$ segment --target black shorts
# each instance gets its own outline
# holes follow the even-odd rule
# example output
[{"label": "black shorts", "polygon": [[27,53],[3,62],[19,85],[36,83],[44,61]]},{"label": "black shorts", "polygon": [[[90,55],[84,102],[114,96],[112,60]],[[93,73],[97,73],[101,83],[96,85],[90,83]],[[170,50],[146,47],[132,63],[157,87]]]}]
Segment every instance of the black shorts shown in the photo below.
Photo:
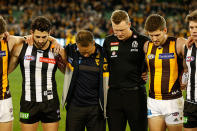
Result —
[{"label": "black shorts", "polygon": [[21,101],[20,104],[20,121],[23,123],[28,124],[32,124],[37,122],[40,121],[44,123],[50,123],[59,121],[61,119],[60,116],[60,109],[59,100],[57,99],[53,99],[45,102],[37,102]]},{"label": "black shorts", "polygon": [[183,110],[184,114],[184,128],[196,128],[197,126],[197,104],[192,103],[185,101],[184,106],[184,112]]}]

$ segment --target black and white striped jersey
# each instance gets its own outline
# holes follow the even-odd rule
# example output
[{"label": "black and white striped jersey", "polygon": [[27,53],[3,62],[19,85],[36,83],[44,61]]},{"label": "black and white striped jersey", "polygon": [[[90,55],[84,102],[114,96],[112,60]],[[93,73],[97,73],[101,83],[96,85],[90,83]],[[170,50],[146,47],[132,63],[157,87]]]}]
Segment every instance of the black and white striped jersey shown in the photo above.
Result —
[{"label": "black and white striped jersey", "polygon": [[22,87],[22,95],[21,100],[39,102],[41,102],[53,99],[58,97],[57,92],[57,87],[55,77],[55,73],[57,69],[57,66],[56,61],[53,54],[50,50],[50,46],[45,50],[41,50],[37,49],[34,45],[30,46],[26,44],[24,44],[20,54],[19,57],[19,62],[20,64],[23,81]]},{"label": "black and white striped jersey", "polygon": [[195,53],[197,53],[197,49],[195,45],[194,45],[190,48],[192,49],[187,49],[185,46],[185,52],[186,64],[188,68],[188,81],[187,88],[186,93],[187,91],[186,100],[186,101],[197,104],[197,69],[196,71],[197,62],[196,58],[197,54]]}]

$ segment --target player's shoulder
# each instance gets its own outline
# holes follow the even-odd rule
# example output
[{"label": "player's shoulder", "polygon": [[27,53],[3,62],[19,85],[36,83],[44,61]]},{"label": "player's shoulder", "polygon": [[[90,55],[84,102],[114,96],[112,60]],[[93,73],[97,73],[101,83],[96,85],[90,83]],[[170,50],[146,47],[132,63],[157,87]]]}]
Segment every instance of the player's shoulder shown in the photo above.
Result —
[{"label": "player's shoulder", "polygon": [[187,41],[187,39],[183,37],[180,37],[176,39],[183,42],[185,42]]},{"label": "player's shoulder", "polygon": [[112,41],[117,39],[117,37],[113,34],[109,35],[108,34],[105,38],[105,41],[111,41],[112,39]]},{"label": "player's shoulder", "polygon": [[184,37],[180,37],[178,38],[177,39],[177,44],[181,45],[185,45],[187,43],[187,39],[183,38]]}]

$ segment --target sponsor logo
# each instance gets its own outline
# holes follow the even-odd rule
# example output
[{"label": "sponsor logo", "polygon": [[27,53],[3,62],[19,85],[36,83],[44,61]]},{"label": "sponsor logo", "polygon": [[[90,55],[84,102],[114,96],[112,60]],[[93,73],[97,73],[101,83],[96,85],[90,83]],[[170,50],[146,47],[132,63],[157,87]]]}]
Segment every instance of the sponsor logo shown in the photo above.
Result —
[{"label": "sponsor logo", "polygon": [[191,56],[187,56],[189,57],[186,57],[186,62],[191,62],[195,60],[195,57]]},{"label": "sponsor logo", "polygon": [[178,91],[180,90],[175,90],[177,91],[171,91],[173,92],[170,94],[175,95],[180,92]]},{"label": "sponsor logo", "polygon": [[112,46],[119,45],[119,42],[111,42],[110,45]]},{"label": "sponsor logo", "polygon": [[151,54],[147,56],[149,60],[150,59],[154,59],[155,57],[155,55],[153,54]]},{"label": "sponsor logo", "polygon": [[159,54],[159,59],[174,59],[174,53],[162,53],[164,54]]},{"label": "sponsor logo", "polygon": [[116,51],[113,51],[111,57],[117,57]]},{"label": "sponsor logo", "polygon": [[119,47],[117,46],[112,46],[111,49],[111,51],[117,51]]},{"label": "sponsor logo", "polygon": [[183,123],[185,123],[185,125],[188,121],[188,117],[184,117],[183,119]]},{"label": "sponsor logo", "polygon": [[29,119],[29,113],[20,112],[20,118],[23,119]]},{"label": "sponsor logo", "polygon": [[138,49],[132,49],[129,51],[134,52],[138,52]]},{"label": "sponsor logo", "polygon": [[178,116],[179,114],[179,112],[176,112],[172,113],[172,116]]},{"label": "sponsor logo", "polygon": [[44,96],[50,95],[54,95],[53,94],[52,90],[47,90],[43,92],[44,94]]},{"label": "sponsor logo", "polygon": [[0,51],[0,57],[6,56],[6,51]]},{"label": "sponsor logo", "polygon": [[133,41],[132,43],[132,47],[135,48],[139,47],[138,46],[138,42],[137,41]]},{"label": "sponsor logo", "polygon": [[25,61],[26,60],[30,60],[31,61],[35,60],[35,57],[30,55],[28,55],[24,56]]},{"label": "sponsor logo", "polygon": [[148,115],[152,115],[152,113],[150,109],[148,109],[147,113]]},{"label": "sponsor logo", "polygon": [[133,35],[133,38],[137,38],[137,35]]},{"label": "sponsor logo", "polygon": [[48,58],[40,57],[39,61],[45,63],[47,63],[56,64],[56,60],[54,59]]}]

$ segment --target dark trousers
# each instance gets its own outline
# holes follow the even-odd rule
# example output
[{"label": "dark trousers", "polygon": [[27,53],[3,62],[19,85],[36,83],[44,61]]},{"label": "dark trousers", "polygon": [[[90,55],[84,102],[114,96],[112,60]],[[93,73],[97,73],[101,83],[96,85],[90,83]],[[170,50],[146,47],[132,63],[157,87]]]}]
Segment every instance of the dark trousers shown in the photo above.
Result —
[{"label": "dark trousers", "polygon": [[131,131],[147,131],[147,97],[145,89],[145,87],[140,87],[140,89],[133,90],[127,89],[109,89],[108,96],[107,110],[108,120],[109,131],[125,131],[126,126],[128,121]]},{"label": "dark trousers", "polygon": [[70,105],[67,111],[66,122],[66,131],[85,131],[85,126],[87,129],[87,131],[106,131],[106,121],[103,116],[103,114],[99,106],[88,106],[82,107],[71,105]]}]

